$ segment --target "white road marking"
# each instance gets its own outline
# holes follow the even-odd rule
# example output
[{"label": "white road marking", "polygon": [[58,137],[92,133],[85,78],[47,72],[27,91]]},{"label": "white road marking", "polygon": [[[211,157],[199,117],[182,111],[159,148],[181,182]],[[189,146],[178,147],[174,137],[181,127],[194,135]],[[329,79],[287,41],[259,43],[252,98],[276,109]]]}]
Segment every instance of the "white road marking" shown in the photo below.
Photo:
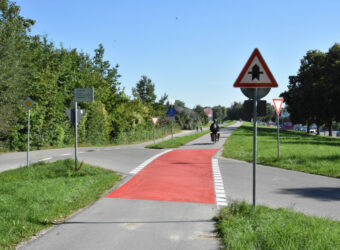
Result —
[{"label": "white road marking", "polygon": [[50,158],[45,158],[38,161],[46,161],[52,159],[52,157],[48,157]]},{"label": "white road marking", "polygon": [[158,154],[154,156],[147,160],[137,167],[130,172],[130,174],[136,174],[140,171],[146,166],[154,160],[160,156],[169,152],[173,150],[171,149],[166,151],[165,151]]},{"label": "white road marking", "polygon": [[216,201],[217,206],[228,206],[228,204],[226,200],[226,196],[225,194],[223,182],[219,167],[218,160],[218,159],[213,158],[212,161],[212,165],[214,180],[215,193]]},{"label": "white road marking", "polygon": [[61,156],[68,156],[73,154],[71,153],[67,153],[65,154],[61,154]]}]

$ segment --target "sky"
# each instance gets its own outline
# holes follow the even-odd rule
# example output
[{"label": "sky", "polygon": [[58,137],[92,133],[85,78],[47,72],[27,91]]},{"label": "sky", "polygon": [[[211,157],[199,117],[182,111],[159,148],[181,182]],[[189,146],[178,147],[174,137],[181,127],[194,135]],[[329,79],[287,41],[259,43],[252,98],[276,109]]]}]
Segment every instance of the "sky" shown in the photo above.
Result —
[{"label": "sky", "polygon": [[35,20],[36,24],[32,27],[31,34],[47,35],[49,41],[54,42],[56,46],[71,49],[75,48],[93,56],[98,44],[103,44],[105,51],[105,58],[113,66],[119,64],[120,83],[127,94],[131,96],[131,90],[144,74],[155,83],[155,93],[159,99],[165,92],[170,97],[183,101],[187,107],[220,105],[230,107],[233,102],[242,102],[247,99],[238,88],[232,86],[254,49],[258,48],[277,82],[279,86],[272,89],[264,99],[271,103],[273,98],[278,98],[281,93],[287,90],[288,77],[297,73],[301,60],[308,50],[316,49],[325,52],[335,43],[340,41],[340,1],[336,0],[193,0],[62,0],[55,1],[36,0],[19,0],[15,2],[21,7],[21,15]]}]

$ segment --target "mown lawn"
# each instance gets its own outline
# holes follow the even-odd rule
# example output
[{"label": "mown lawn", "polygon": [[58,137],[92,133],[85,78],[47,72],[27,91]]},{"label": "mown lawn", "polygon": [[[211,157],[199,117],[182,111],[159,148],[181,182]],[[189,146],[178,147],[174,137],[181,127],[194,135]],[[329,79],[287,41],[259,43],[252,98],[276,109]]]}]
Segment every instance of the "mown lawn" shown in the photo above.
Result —
[{"label": "mown lawn", "polygon": [[[295,170],[315,174],[340,178],[340,140],[336,138],[323,137],[323,136],[308,135],[304,132],[280,130],[280,159],[277,159],[277,129],[263,126],[258,126],[257,162],[261,164]],[[223,156],[225,157],[243,160],[252,162],[253,156],[253,128],[251,123],[245,123],[233,133],[224,146]]]},{"label": "mown lawn", "polygon": [[61,221],[74,212],[90,204],[102,196],[105,191],[113,187],[116,182],[120,180],[120,176],[111,171],[85,164],[82,167],[79,171],[74,171],[70,168],[74,166],[74,161],[70,160],[65,160],[52,163],[41,162],[33,165],[28,168],[25,167],[0,173],[0,249],[7,248],[13,248],[22,241],[28,239],[44,228],[50,227],[54,221]]},{"label": "mown lawn", "polygon": [[262,206],[258,206],[255,213],[253,207],[244,203],[238,204],[234,203],[229,206],[222,209],[216,219],[217,223],[216,225],[219,237],[221,238],[224,249],[303,249],[340,249],[340,222],[326,219],[309,216],[286,209],[272,209]]}]

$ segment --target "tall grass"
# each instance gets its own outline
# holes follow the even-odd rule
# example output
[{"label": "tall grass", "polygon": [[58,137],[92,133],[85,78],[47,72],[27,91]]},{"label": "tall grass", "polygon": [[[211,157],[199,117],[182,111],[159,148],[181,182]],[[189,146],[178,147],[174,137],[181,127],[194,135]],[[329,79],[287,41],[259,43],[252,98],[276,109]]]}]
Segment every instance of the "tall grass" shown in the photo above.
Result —
[{"label": "tall grass", "polygon": [[[153,138],[153,128],[147,128],[149,129],[143,128],[145,129],[138,129],[127,132],[122,132],[115,137],[112,142],[112,143],[117,145],[124,144],[128,144],[135,143],[152,140]],[[158,124],[155,129],[155,139],[165,137],[169,135],[171,135],[171,126],[169,123],[167,126],[162,129]],[[181,131],[180,127],[176,124],[174,122],[173,133],[177,133]]]},{"label": "tall grass", "polygon": [[[322,137],[324,136],[307,135],[306,133],[295,131],[280,130],[280,159],[277,158],[277,129],[263,126],[258,126],[257,162],[261,164],[273,166],[310,173],[340,178],[340,140],[336,138]],[[227,141],[224,147],[223,156],[238,159],[252,162],[253,155],[253,129],[251,124],[246,123],[237,129]]]}]

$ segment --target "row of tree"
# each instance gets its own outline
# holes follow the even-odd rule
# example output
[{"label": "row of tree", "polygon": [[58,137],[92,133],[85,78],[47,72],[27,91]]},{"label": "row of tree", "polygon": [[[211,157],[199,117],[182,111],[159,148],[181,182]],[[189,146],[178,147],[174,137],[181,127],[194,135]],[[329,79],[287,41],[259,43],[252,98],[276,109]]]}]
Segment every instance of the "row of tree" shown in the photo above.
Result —
[{"label": "row of tree", "polygon": [[317,126],[317,132],[319,135],[320,127],[323,125],[327,127],[331,136],[332,134],[332,122],[335,121],[340,122],[340,44],[336,43],[325,53],[318,50],[311,50],[307,52],[305,56],[301,59],[301,63],[297,75],[291,76],[289,78],[288,90],[281,94],[287,106],[287,109],[290,114],[290,118],[293,123],[300,124],[306,124],[308,132],[311,124],[315,123]]},{"label": "row of tree", "polygon": [[[226,111],[228,119],[233,120],[238,120],[240,119],[249,121],[249,115],[245,114],[245,109],[244,111],[243,103],[239,102],[234,102],[230,107],[226,109]],[[276,114],[275,107],[269,103],[266,103],[266,115],[264,116],[260,116],[259,115],[258,120],[265,122],[270,122],[270,121],[274,122],[276,118]]]},{"label": "row of tree", "polygon": [[[80,103],[78,107],[87,110],[79,124],[78,130],[80,143],[91,144],[103,144],[120,142],[124,136],[137,137],[135,140],[147,139],[146,130],[152,137],[152,129],[151,116],[165,116],[168,106],[166,93],[157,100],[155,92],[155,85],[149,77],[143,75],[132,91],[133,97],[127,96],[119,81],[118,65],[112,66],[104,58],[104,48],[101,44],[96,50],[93,57],[73,49],[58,48],[45,37],[30,35],[30,28],[35,24],[33,20],[25,18],[20,15],[20,8],[14,1],[0,1],[0,122],[0,148],[19,150],[26,148],[27,111],[22,107],[22,101],[28,96],[36,103],[31,110],[31,145],[36,148],[47,146],[60,146],[73,144],[74,131],[64,111],[72,106],[74,89],[92,87],[95,91],[95,103]],[[208,117],[204,112],[204,108],[198,105],[193,109],[186,108],[184,102],[176,100],[175,104],[177,112],[176,123],[178,128],[189,129],[208,124]],[[213,107],[215,118],[222,120],[227,118],[226,108],[218,106]]]}]

